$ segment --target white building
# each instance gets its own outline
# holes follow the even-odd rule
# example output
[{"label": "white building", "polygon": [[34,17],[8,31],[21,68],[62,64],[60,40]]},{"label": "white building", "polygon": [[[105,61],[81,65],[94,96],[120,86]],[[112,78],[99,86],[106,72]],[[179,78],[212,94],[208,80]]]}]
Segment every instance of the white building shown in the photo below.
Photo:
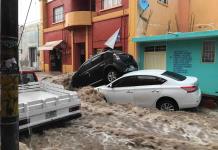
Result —
[{"label": "white building", "polygon": [[[20,69],[27,69],[25,68],[37,69],[38,71],[39,67],[39,53],[38,49],[39,45],[39,23],[33,23],[35,24],[26,25],[25,29],[24,29],[22,37],[20,42],[19,49],[19,60],[21,67]],[[23,28],[23,26],[20,26],[19,29],[19,38],[20,38]]]}]

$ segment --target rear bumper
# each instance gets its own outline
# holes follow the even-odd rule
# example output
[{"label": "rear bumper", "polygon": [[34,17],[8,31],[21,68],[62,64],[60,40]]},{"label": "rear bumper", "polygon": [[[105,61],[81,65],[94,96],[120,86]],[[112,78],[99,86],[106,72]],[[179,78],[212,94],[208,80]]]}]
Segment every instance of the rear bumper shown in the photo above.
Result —
[{"label": "rear bumper", "polygon": [[194,108],[199,106],[201,102],[202,96],[201,90],[199,88],[196,92],[192,93],[190,93],[191,95],[186,98],[189,99],[185,102],[187,103],[181,106],[180,105],[180,109],[190,108]]},{"label": "rear bumper", "polygon": [[66,121],[76,119],[81,117],[82,116],[81,112],[79,112],[74,114],[69,115],[59,118],[45,122],[31,126],[32,127],[27,127],[27,126],[23,128],[19,129],[19,132],[23,132],[29,129],[29,128],[34,129],[32,128],[37,128],[42,127],[48,125],[53,125],[51,124],[57,125],[55,124],[61,121]]},{"label": "rear bumper", "polygon": [[[74,105],[76,104],[65,107],[58,108],[57,105],[55,108],[45,111],[37,111],[33,112],[33,111],[27,113],[21,114],[20,113],[19,120],[19,130],[27,129],[30,128],[34,128],[39,126],[43,126],[45,124],[49,124],[53,122],[56,122],[60,120],[64,120],[67,118],[76,118],[79,116],[81,116],[80,104],[76,105]],[[68,105],[67,103],[66,105]]]}]

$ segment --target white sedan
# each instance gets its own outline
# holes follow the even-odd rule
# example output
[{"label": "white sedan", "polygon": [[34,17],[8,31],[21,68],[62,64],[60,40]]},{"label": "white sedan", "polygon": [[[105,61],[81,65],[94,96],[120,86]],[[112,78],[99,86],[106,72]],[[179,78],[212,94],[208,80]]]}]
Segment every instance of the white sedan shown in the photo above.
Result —
[{"label": "white sedan", "polygon": [[105,86],[101,86],[96,88],[97,90],[105,96],[106,101],[110,103],[127,104],[131,104],[143,107],[155,107],[161,110],[172,111],[178,110],[180,109],[197,107],[201,100],[201,91],[198,87],[198,80],[196,77],[184,76],[176,73],[163,70],[139,70],[141,71],[136,71],[126,74],[109,84]]}]

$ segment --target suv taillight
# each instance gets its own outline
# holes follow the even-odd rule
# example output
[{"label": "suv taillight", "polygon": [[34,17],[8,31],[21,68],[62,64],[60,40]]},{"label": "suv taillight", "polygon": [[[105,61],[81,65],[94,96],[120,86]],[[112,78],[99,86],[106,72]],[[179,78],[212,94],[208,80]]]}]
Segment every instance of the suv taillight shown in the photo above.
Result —
[{"label": "suv taillight", "polygon": [[183,90],[187,91],[187,93],[191,93],[196,91],[197,89],[198,91],[198,87],[196,86],[184,86],[180,88],[185,89]]}]

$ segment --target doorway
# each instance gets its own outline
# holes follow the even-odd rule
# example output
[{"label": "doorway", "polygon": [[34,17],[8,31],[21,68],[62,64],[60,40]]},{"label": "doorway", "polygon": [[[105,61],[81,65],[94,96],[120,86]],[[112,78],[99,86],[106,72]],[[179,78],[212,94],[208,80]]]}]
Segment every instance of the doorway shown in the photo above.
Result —
[{"label": "doorway", "polygon": [[150,46],[152,47],[147,47],[145,48],[144,57],[144,69],[161,69],[165,70],[166,68],[166,46]]},{"label": "doorway", "polygon": [[56,71],[61,72],[62,70],[62,50],[59,48],[54,48],[54,49],[50,51],[50,57],[51,71]]},{"label": "doorway", "polygon": [[29,61],[30,67],[38,67],[36,66],[37,64],[37,51],[36,47],[30,47],[29,50]]},{"label": "doorway", "polygon": [[76,63],[77,65],[76,64],[77,68],[76,66],[77,70],[86,60],[85,53],[85,43],[76,43],[77,58],[76,61],[77,61]]}]

